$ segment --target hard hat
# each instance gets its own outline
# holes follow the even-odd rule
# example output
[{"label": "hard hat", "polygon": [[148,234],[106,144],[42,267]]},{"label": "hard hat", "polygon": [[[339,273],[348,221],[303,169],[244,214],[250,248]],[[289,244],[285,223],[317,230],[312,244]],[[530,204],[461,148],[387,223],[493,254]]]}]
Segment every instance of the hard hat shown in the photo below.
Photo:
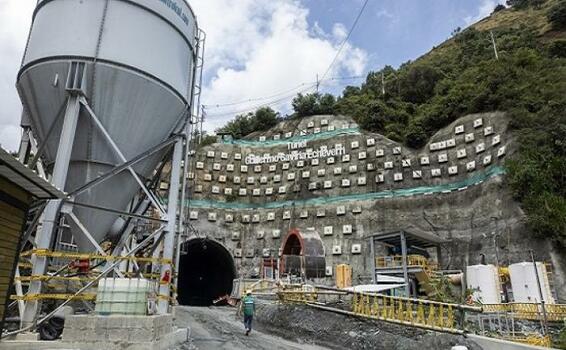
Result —
[{"label": "hard hat", "polygon": [[247,295],[252,294],[252,290],[248,289],[246,292],[246,294],[249,294]]}]

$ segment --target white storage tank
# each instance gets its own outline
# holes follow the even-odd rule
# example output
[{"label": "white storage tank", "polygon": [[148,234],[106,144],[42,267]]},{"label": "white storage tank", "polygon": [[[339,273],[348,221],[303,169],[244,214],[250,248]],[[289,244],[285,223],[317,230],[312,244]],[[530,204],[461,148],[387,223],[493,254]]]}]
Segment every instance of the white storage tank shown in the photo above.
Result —
[{"label": "white storage tank", "polygon": [[95,312],[100,315],[146,315],[148,308],[148,297],[151,292],[151,284],[147,279],[137,278],[104,278],[99,281],[96,301]]},{"label": "white storage tank", "polygon": [[[540,298],[539,291],[534,267],[532,262],[522,262],[509,265],[509,271],[513,294],[514,302],[527,303],[540,303]],[[540,262],[536,262],[536,266],[541,286],[543,296],[545,303],[551,304],[555,303],[551,290],[546,267],[544,263]]]},{"label": "white storage tank", "polygon": [[[173,133],[179,133],[186,111],[190,109],[198,32],[196,18],[186,0],[39,0],[34,12],[30,35],[17,81],[17,88],[26,112],[21,125],[29,126],[38,142],[45,143],[43,158],[47,169],[51,169],[56,159],[62,126],[62,117],[69,95],[67,83],[80,86],[80,91],[127,161],[164,141]],[[69,194],[122,163],[104,135],[95,125],[83,108],[78,119],[65,189]],[[75,197],[75,201],[87,205],[125,211],[140,187],[138,183],[126,170]],[[102,242],[117,219],[117,214],[78,207],[73,211],[96,241]],[[165,153],[161,151],[131,167],[142,178],[149,178]],[[93,244],[81,234],[76,234],[75,239],[81,251],[93,251]],[[71,231],[82,232],[82,228],[70,221]]]},{"label": "white storage tank", "polygon": [[472,298],[473,296],[474,301],[484,304],[497,304],[501,303],[501,290],[497,266],[491,265],[474,265],[466,267],[466,276],[467,288],[473,291]]}]

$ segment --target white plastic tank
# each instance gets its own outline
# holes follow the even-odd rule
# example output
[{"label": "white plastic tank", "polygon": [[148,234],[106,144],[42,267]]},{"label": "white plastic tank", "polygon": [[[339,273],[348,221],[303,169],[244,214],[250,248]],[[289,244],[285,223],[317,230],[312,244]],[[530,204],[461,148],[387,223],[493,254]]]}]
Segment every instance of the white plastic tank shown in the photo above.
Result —
[{"label": "white plastic tank", "polygon": [[148,280],[139,278],[104,278],[99,281],[96,300],[95,312],[100,315],[146,315],[148,308],[148,297],[151,292],[151,285]]},{"label": "white plastic tank", "polygon": [[501,303],[501,295],[500,293],[501,289],[498,274],[498,270],[496,266],[489,264],[491,265],[474,265],[466,267],[466,276],[467,288],[473,291],[472,298],[473,296],[474,301],[484,304],[497,304]]},{"label": "white plastic tank", "polygon": [[[45,143],[43,158],[49,170],[55,161],[62,123],[61,117],[69,94],[67,86],[69,76],[82,81],[82,94],[126,159],[130,160],[166,139],[173,133],[177,133],[191,101],[198,29],[195,17],[186,0],[39,0],[35,9],[29,38],[17,79],[17,86],[25,111],[22,125],[29,126],[39,143]],[[83,110],[78,119],[65,190],[70,193],[122,163],[102,133]],[[140,187],[127,170],[77,196],[75,202],[124,211]],[[110,231],[118,215],[76,207],[74,212],[96,241],[101,242]],[[149,178],[165,152],[159,152],[132,167],[143,178]],[[81,251],[90,251],[94,246],[80,234],[74,236]],[[81,229],[70,221],[72,231],[77,232]],[[73,67],[86,67],[76,71],[81,75],[74,75]]]},{"label": "white plastic tank", "polygon": [[[532,262],[522,262],[509,265],[509,271],[513,294],[514,302],[525,303],[540,303],[540,296],[535,272],[534,267]],[[541,286],[543,296],[545,303],[550,304],[555,303],[551,290],[547,270],[545,264],[541,262],[536,262],[536,265]]]}]

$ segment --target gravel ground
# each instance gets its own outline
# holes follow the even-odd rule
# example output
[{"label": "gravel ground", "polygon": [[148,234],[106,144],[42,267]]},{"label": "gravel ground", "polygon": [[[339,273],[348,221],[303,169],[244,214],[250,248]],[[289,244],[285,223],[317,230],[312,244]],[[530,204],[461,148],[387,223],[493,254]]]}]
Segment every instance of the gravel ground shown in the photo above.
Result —
[{"label": "gravel ground", "polygon": [[479,346],[463,336],[435,332],[378,321],[362,319],[297,305],[282,305],[264,302],[258,304],[254,321],[254,330],[250,336],[245,336],[242,321],[236,314],[236,309],[228,307],[176,307],[175,320],[178,327],[190,327],[190,341],[184,344],[177,350],[242,349],[248,350],[252,349],[271,350],[295,349],[308,350],[337,349],[412,350],[449,350],[455,345],[465,345],[470,350],[484,350]]},{"label": "gravel ground", "polygon": [[195,349],[204,350],[222,349],[233,350],[249,350],[253,349],[268,350],[327,350],[327,348],[308,344],[298,341],[293,341],[266,333],[264,333],[261,325],[254,321],[254,329],[249,336],[245,336],[244,331],[243,323],[240,317],[236,317],[236,309],[229,307],[188,307],[183,306],[175,308],[175,322],[178,327],[190,327],[190,340],[175,350],[191,350]]}]

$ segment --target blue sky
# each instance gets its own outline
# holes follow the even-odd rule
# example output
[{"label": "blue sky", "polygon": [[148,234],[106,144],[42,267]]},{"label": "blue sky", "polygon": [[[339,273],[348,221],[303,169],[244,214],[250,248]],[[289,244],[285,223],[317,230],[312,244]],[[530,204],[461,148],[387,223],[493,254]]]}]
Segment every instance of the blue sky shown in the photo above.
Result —
[{"label": "blue sky", "polygon": [[[470,20],[478,17],[482,6],[493,9],[496,1],[456,0],[370,0],[357,26],[350,39],[351,43],[366,50],[369,54],[368,69],[374,69],[387,64],[396,67],[409,59],[413,59],[427,52],[435,45],[439,44],[449,37],[453,29],[467,26]],[[308,0],[304,3],[310,10],[308,20],[311,25],[317,23],[324,31],[331,31],[333,26],[337,22],[342,23],[349,27],[363,1],[325,0]]]},{"label": "blue sky", "polygon": [[[239,113],[244,113],[266,104],[283,113],[290,112],[290,100],[298,92],[312,92],[317,73],[322,75],[334,58],[346,34],[362,5],[363,0],[187,0],[195,11],[202,29],[207,32],[204,81],[202,101],[207,107],[208,116],[204,127],[212,132]],[[368,71],[381,69],[386,64],[396,67],[408,60],[417,58],[449,37],[453,29],[466,26],[490,14],[497,3],[505,0],[369,0],[368,5],[355,30],[329,73],[329,77],[366,75]],[[0,104],[0,145],[10,150],[17,149],[21,133],[19,126],[21,106],[15,87],[16,76],[24,49],[35,1],[31,0],[0,0]],[[328,81],[322,87],[322,92],[340,93],[345,82]],[[348,83],[359,84],[363,81],[359,79]],[[230,103],[229,107],[215,106]]]}]

